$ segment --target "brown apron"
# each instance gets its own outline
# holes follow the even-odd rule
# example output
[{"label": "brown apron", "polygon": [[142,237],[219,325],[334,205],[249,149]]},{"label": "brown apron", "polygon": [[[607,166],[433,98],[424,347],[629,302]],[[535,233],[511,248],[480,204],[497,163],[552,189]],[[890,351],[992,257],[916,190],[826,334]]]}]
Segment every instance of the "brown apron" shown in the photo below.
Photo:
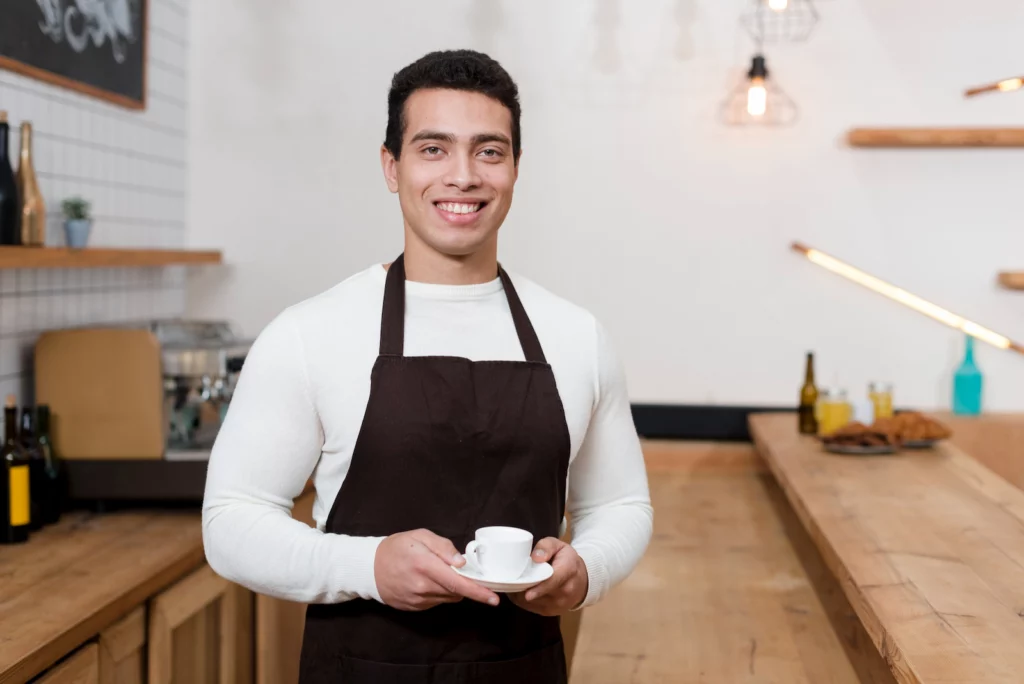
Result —
[{"label": "brown apron", "polygon": [[[451,356],[404,357],[405,255],[393,262],[387,274],[382,312],[380,353],[372,370],[369,398],[349,470],[328,516],[325,532],[357,536],[385,536],[422,527],[451,540],[461,553],[480,527],[495,525],[516,526],[532,531],[535,540],[558,536],[563,515],[571,439],[554,377],[532,325],[506,272],[498,269],[526,361],[477,361]],[[567,677],[559,619],[524,611],[503,595],[495,608],[469,599],[420,611],[401,611],[372,600],[355,599],[337,604],[316,604],[308,606],[301,660],[300,684],[565,684]]]}]

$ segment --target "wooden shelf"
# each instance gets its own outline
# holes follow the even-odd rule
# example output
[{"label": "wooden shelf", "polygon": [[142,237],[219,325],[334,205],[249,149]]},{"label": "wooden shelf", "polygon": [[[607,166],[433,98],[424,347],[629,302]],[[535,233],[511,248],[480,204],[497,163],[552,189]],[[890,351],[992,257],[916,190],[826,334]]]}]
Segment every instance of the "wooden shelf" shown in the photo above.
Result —
[{"label": "wooden shelf", "polygon": [[1006,271],[999,273],[998,280],[1000,285],[1005,288],[1015,290],[1024,290],[1024,271]]},{"label": "wooden shelf", "polygon": [[93,268],[126,267],[151,267],[156,266],[218,264],[222,263],[221,251],[185,250],[86,248],[80,250],[52,247],[0,246],[0,269]]},{"label": "wooden shelf", "polygon": [[854,128],[847,133],[847,140],[850,145],[856,147],[1024,147],[1024,128],[961,128]]}]

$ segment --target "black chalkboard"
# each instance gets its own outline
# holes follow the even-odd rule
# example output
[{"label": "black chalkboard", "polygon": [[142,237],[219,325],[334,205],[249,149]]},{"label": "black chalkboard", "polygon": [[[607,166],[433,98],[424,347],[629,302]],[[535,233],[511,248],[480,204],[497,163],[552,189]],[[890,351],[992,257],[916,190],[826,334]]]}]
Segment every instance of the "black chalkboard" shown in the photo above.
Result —
[{"label": "black chalkboard", "polygon": [[147,0],[0,0],[0,66],[26,75],[136,109],[144,108],[147,41]]}]

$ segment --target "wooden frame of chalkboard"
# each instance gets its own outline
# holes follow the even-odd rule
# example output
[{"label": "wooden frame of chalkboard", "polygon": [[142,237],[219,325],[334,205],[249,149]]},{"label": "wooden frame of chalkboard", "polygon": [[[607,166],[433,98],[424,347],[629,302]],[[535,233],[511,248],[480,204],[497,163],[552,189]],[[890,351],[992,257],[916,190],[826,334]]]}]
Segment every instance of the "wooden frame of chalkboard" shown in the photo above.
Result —
[{"label": "wooden frame of chalkboard", "polygon": [[149,0],[116,0],[110,3],[80,3],[76,0],[4,0],[3,20],[0,24],[0,67],[17,73],[135,110],[146,109],[149,29]]}]

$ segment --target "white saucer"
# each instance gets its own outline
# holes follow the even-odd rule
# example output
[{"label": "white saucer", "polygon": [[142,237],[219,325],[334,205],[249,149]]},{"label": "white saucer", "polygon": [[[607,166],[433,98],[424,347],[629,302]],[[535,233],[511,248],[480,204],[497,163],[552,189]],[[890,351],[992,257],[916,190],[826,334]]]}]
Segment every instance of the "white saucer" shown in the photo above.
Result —
[{"label": "white saucer", "polygon": [[513,582],[500,582],[488,579],[468,563],[461,568],[452,568],[458,573],[497,593],[514,593],[523,591],[540,583],[551,577],[553,573],[553,567],[547,562],[537,563],[531,561],[530,565],[524,573]]}]

